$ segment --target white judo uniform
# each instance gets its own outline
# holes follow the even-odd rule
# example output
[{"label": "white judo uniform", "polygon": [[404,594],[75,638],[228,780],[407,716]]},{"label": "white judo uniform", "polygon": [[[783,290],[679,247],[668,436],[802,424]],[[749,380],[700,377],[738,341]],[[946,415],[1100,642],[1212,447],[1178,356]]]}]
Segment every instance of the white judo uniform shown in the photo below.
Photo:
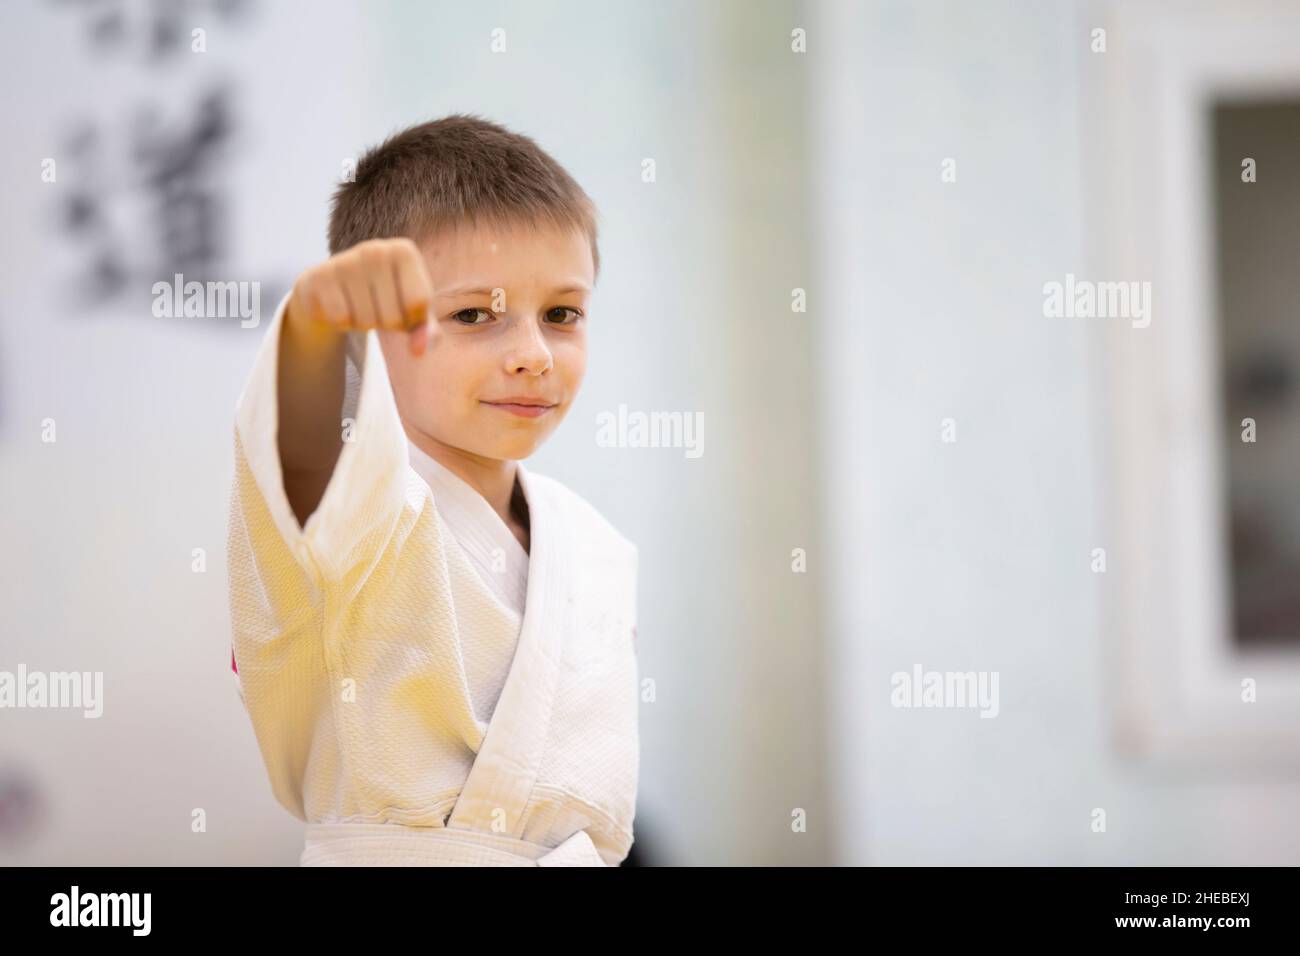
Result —
[{"label": "white judo uniform", "polygon": [[302,865],[618,865],[631,847],[639,760],[637,665],[635,651],[637,549],[584,500],[557,482],[518,466],[530,518],[530,554],[525,552],[484,499],[409,442],[401,426],[376,333],[366,334],[360,370],[349,363],[351,389],[340,418],[354,419],[322,501],[300,528],[284,492],[277,445],[277,354],[287,296],[269,326],[237,408],[228,555],[233,637],[233,664],[276,800],[307,823]]}]

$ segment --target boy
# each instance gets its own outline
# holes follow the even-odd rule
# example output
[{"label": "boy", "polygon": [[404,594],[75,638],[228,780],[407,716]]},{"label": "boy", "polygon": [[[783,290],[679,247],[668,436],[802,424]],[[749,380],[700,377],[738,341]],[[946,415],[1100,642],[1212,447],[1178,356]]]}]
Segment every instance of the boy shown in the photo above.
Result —
[{"label": "boy", "polygon": [[573,406],[585,369],[588,301],[599,267],[594,206],[568,174],[530,139],[473,116],[455,115],[403,131],[368,153],[334,196],[329,229],[330,259],[304,272],[276,311],[237,407],[229,553],[233,640],[232,663],[277,800],[307,824],[302,865],[618,865],[630,849],[638,770],[637,681],[634,642],[636,549],[578,495],[519,464],[547,438]]}]

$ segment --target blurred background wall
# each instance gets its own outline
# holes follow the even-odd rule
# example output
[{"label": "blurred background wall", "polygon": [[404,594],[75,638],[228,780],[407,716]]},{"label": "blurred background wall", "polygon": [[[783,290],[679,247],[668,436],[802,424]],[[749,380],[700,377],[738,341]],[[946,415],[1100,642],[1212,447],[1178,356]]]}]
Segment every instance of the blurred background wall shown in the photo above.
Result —
[{"label": "blurred background wall", "polygon": [[[1117,751],[1111,730],[1107,580],[1089,570],[1089,555],[1108,519],[1105,353],[1093,326],[1044,319],[1042,283],[1087,269],[1097,228],[1086,114],[1106,61],[1089,55],[1089,31],[1108,8],[1077,2],[902,3],[310,2],[70,3],[21,0],[0,10],[6,148],[0,152],[0,474],[5,548],[0,551],[0,669],[104,671],[106,707],[98,721],[67,711],[0,710],[0,861],[7,863],[296,864],[302,827],[273,801],[247,719],[231,682],[224,554],[233,406],[263,330],[230,320],[153,318],[151,284],[181,270],[261,283],[265,318],[299,270],[324,256],[327,200],[347,161],[400,127],[454,111],[475,112],[537,138],[590,192],[602,212],[602,278],[593,304],[592,359],[581,403],[532,465],[579,490],[641,547],[638,652],[656,699],[644,705],[636,855],[643,864],[1294,863],[1300,860],[1297,777],[1280,772],[1158,771]],[[914,667],[1000,673],[1000,715],[892,707],[890,675]],[[597,413],[631,410],[702,412],[704,453],[596,446]],[[194,808],[206,811],[207,832],[190,832]],[[1107,809],[1107,832],[1089,827],[1097,807]],[[205,29],[205,53],[191,51],[193,28]]]}]

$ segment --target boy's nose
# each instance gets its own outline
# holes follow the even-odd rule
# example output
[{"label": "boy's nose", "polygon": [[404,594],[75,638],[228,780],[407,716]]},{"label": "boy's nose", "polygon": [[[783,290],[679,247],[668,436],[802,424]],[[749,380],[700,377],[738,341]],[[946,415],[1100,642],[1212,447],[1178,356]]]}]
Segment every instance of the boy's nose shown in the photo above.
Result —
[{"label": "boy's nose", "polygon": [[552,366],[553,358],[537,321],[526,319],[519,319],[513,322],[507,359],[507,367],[509,372],[524,372],[536,375],[549,370]]}]

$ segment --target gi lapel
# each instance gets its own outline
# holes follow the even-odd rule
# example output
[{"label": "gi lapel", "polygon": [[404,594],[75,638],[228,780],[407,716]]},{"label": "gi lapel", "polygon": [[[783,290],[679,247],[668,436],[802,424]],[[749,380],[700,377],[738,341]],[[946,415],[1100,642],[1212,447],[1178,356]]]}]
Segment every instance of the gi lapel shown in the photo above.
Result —
[{"label": "gi lapel", "polygon": [[[531,478],[519,462],[517,475],[528,505],[530,520],[530,551],[525,611],[511,669],[495,708],[485,738],[446,826],[522,837],[524,811],[541,766],[555,696],[564,641],[571,631],[574,610],[570,576],[578,571],[570,566],[569,528],[545,487]],[[494,820],[500,818],[499,809],[505,817],[494,831]]]}]

